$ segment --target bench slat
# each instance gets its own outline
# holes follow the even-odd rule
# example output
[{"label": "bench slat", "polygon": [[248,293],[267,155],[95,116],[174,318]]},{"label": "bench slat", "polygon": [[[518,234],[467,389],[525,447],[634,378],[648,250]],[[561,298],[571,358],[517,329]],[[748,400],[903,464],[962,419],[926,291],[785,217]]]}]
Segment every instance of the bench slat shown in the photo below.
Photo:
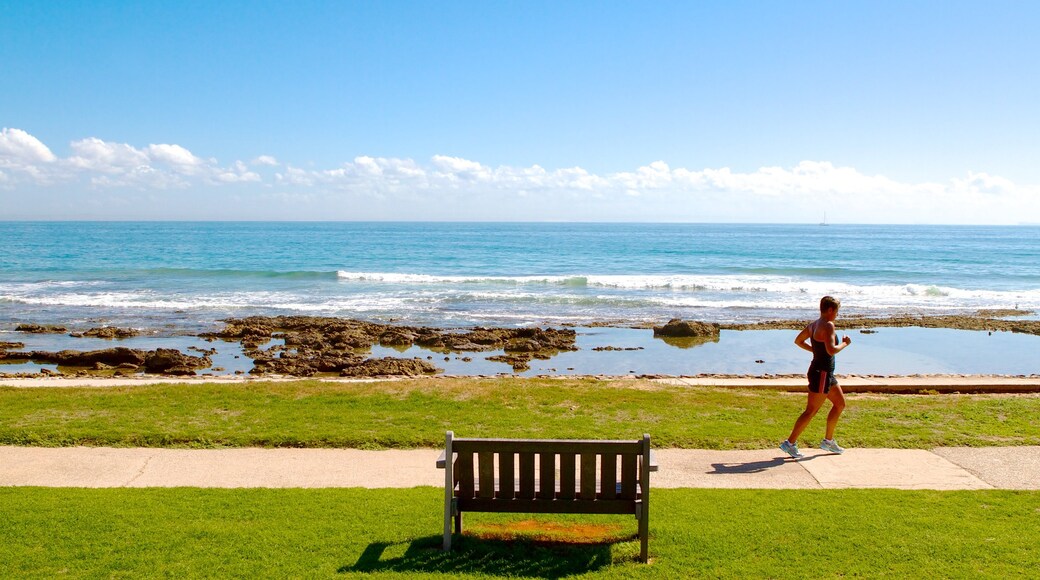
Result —
[{"label": "bench slat", "polygon": [[600,481],[600,493],[602,498],[609,500],[615,499],[617,494],[617,455],[613,454],[605,454],[601,456]]},{"label": "bench slat", "polygon": [[516,492],[516,484],[514,472],[514,459],[515,455],[512,453],[499,453],[499,497],[503,499],[514,499]]},{"label": "bench slat", "polygon": [[641,444],[637,441],[583,440],[521,440],[499,439],[454,439],[453,444],[453,450],[457,452],[486,452],[539,453],[544,452],[559,453],[597,453],[642,454]]},{"label": "bench slat", "polygon": [[458,507],[459,511],[518,513],[577,513],[600,514],[635,514],[640,500],[602,500],[593,502],[577,500],[572,501],[529,499],[516,499],[508,501],[478,498],[473,498],[468,500],[458,499]]},{"label": "bench slat", "polygon": [[576,455],[571,453],[560,455],[559,498],[563,500],[573,500],[575,496],[576,470]]},{"label": "bench slat", "polygon": [[538,498],[543,499],[554,499],[556,491],[555,474],[556,476],[555,458],[555,454],[543,452],[539,454],[539,487]]},{"label": "bench slat", "polygon": [[531,452],[524,452],[519,454],[520,461],[519,462],[520,472],[519,476],[520,482],[520,492],[518,497],[521,499],[533,499],[535,496],[535,454]]},{"label": "bench slat", "polygon": [[596,497],[596,465],[597,455],[592,453],[584,453],[580,455],[580,495],[581,499],[592,499]]},{"label": "bench slat", "polygon": [[474,482],[473,455],[470,453],[465,453],[459,452],[456,461],[454,470],[458,481],[458,488],[457,497],[462,498],[472,498],[474,495]]},{"label": "bench slat", "polygon": [[488,452],[482,452],[478,454],[478,470],[479,486],[477,491],[478,497],[485,498],[495,498],[494,473],[494,453]]},{"label": "bench slat", "polygon": [[633,499],[636,497],[637,475],[637,457],[632,455],[623,455],[621,459],[622,468],[621,477],[621,493],[620,497],[623,499]]}]

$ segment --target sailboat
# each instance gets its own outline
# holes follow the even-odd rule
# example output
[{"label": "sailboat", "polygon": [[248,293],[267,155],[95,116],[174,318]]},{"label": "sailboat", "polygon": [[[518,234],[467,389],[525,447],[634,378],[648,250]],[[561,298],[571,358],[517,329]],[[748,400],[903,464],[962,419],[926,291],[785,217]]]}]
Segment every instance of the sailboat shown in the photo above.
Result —
[{"label": "sailboat", "polygon": [[823,221],[818,225],[823,226],[828,226],[826,212],[824,212],[824,214]]}]

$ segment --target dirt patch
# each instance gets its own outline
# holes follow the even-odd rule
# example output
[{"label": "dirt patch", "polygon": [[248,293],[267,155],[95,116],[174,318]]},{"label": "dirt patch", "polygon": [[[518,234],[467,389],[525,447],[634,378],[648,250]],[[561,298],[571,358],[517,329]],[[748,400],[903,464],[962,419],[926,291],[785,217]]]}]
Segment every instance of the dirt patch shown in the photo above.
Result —
[{"label": "dirt patch", "polygon": [[626,531],[622,524],[599,524],[530,520],[498,524],[494,523],[471,525],[466,533],[484,540],[516,541],[521,540],[540,542],[595,545],[600,544],[609,544],[630,539],[636,535],[631,531]]}]

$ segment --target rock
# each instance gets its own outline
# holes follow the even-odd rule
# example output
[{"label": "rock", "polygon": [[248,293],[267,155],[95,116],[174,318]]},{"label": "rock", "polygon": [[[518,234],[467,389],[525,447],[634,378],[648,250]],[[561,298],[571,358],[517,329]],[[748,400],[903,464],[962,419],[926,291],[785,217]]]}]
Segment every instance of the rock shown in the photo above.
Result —
[{"label": "rock", "polygon": [[24,348],[24,343],[20,342],[8,342],[0,341],[0,351]]},{"label": "rock", "polygon": [[411,346],[417,337],[414,333],[404,329],[391,329],[379,336],[379,344],[386,346]]},{"label": "rock", "polygon": [[36,334],[63,334],[68,332],[67,327],[56,325],[21,324],[16,326],[15,331]]},{"label": "rock", "polygon": [[300,355],[282,352],[278,358],[254,358],[254,367],[250,370],[250,374],[278,374],[296,376],[311,376],[319,372],[330,373],[339,372],[344,368],[360,363],[364,358],[354,355],[345,355],[341,356],[314,354]]},{"label": "rock", "polygon": [[57,352],[33,351],[28,356],[33,362],[56,364],[64,366],[91,367],[100,362],[113,368],[124,363],[139,365],[144,363],[145,357],[144,351],[122,347],[90,351],[84,351],[65,350]]},{"label": "rock", "polygon": [[368,359],[356,365],[345,368],[340,372],[341,376],[417,376],[437,373],[442,370],[422,359],[415,358],[411,359],[401,359],[389,357],[378,359]]},{"label": "rock", "polygon": [[184,368],[194,374],[194,369],[209,368],[212,363],[208,356],[198,357],[183,354],[178,350],[161,348],[147,353],[143,362],[143,366],[148,373],[167,374],[175,373],[184,374]]},{"label": "rock", "polygon": [[718,337],[720,333],[720,328],[717,324],[694,321],[684,321],[680,319],[673,319],[661,327],[655,326],[653,332],[655,337],[698,338],[709,338]]},{"label": "rock", "polygon": [[530,370],[530,362],[533,358],[532,355],[525,353],[520,354],[504,355],[498,355],[489,357],[485,360],[496,362],[502,362],[511,365],[515,373]]},{"label": "rock", "polygon": [[415,339],[415,344],[424,348],[433,349],[443,348],[445,345],[444,339],[441,335],[434,332],[426,332]]},{"label": "rock", "polygon": [[[360,373],[377,368],[373,363],[366,363],[355,355],[377,344],[404,351],[413,344],[442,353],[483,351],[500,349],[529,354],[528,358],[548,358],[562,351],[576,350],[576,331],[569,329],[563,330],[532,328],[515,329],[478,327],[467,331],[379,324],[356,320],[327,317],[277,316],[225,320],[226,327],[218,333],[207,333],[199,336],[241,340],[244,353],[254,359],[253,374],[273,373],[308,376],[316,372],[338,372]],[[280,346],[261,351],[260,346],[272,338],[284,338],[286,350],[276,358],[273,354]]]},{"label": "rock", "polygon": [[166,375],[181,376],[195,376],[195,369],[187,366],[178,365],[166,369],[161,373]]},{"label": "rock", "polygon": [[537,352],[543,350],[544,346],[535,340],[526,338],[512,339],[503,347],[506,352]]},{"label": "rock", "polygon": [[120,339],[138,336],[140,332],[132,328],[102,327],[98,327],[87,330],[80,335],[83,337],[93,337],[107,339]]}]

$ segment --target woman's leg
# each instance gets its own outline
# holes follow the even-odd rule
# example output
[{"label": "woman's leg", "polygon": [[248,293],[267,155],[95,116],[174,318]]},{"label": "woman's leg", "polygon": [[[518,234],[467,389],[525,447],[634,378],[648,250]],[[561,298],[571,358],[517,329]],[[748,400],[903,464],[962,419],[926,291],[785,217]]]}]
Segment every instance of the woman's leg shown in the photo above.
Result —
[{"label": "woman's leg", "polygon": [[827,416],[826,433],[826,438],[833,441],[838,420],[844,409],[846,404],[843,392],[839,385],[834,385],[826,397],[832,402],[832,407]]},{"label": "woman's leg", "polygon": [[820,408],[828,396],[822,393],[816,393],[810,392],[808,395],[806,408],[803,412],[797,419],[788,440],[792,444],[796,443],[800,435],[808,425]]}]

